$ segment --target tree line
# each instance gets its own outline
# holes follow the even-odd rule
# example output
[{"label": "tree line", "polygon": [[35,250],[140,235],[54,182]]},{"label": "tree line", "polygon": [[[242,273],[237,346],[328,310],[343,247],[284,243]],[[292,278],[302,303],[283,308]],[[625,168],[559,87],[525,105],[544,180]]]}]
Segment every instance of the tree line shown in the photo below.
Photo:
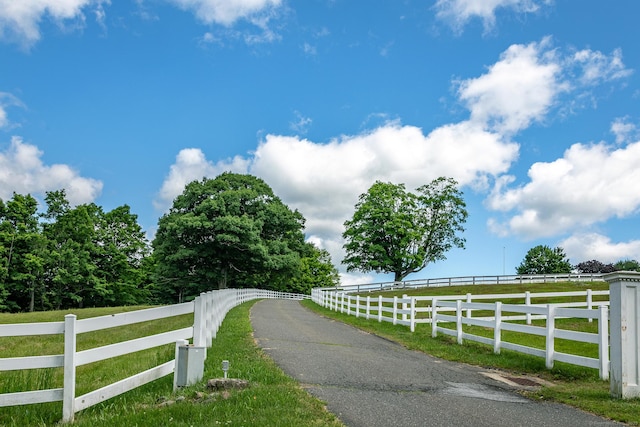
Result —
[{"label": "tree line", "polygon": [[290,292],[309,293],[312,287],[338,285],[338,273],[327,252],[304,240],[304,217],[285,206],[264,181],[249,175],[225,173],[216,178],[193,182],[176,198],[170,211],[159,219],[156,237],[150,242],[127,204],[108,211],[93,203],[71,206],[64,190],[46,192],[42,210],[33,196],[14,193],[8,201],[0,200],[0,311],[13,312],[103,306],[174,303],[190,300],[202,292],[225,287],[256,287]]},{"label": "tree line", "polygon": [[568,274],[572,272],[585,274],[594,273],[608,273],[616,271],[640,271],[640,263],[636,260],[626,259],[617,261],[616,263],[604,263],[596,259],[581,262],[577,264],[572,265],[566,255],[563,248],[559,247],[552,248],[546,245],[538,245],[529,250],[520,264],[516,269],[516,274]]}]

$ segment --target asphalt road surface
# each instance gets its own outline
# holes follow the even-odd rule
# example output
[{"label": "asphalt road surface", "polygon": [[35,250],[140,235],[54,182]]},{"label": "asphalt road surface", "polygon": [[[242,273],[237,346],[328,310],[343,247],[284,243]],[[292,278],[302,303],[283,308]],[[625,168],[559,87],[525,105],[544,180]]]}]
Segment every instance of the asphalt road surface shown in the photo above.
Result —
[{"label": "asphalt road surface", "polygon": [[299,381],[306,390],[327,403],[328,410],[337,415],[344,424],[349,427],[404,426],[477,426],[522,426],[617,426],[621,425],[564,405],[530,400],[518,394],[513,387],[483,374],[486,370],[472,366],[445,361],[414,351],[408,350],[397,344],[311,312],[296,301],[282,300],[263,300],[254,305],[250,314],[256,341],[286,374]]}]

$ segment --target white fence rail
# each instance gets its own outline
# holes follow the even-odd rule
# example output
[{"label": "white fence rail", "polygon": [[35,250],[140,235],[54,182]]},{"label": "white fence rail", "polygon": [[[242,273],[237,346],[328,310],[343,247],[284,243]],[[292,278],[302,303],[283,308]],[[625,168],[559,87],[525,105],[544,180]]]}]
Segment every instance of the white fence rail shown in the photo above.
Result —
[{"label": "white fence rail", "polygon": [[[210,347],[215,336],[226,315],[232,308],[249,300],[269,298],[294,299],[298,300],[309,297],[304,295],[253,289],[226,289],[204,293],[191,302],[180,304],[79,320],[72,314],[66,315],[64,321],[56,322],[0,325],[0,337],[8,337],[64,334],[64,354],[8,358],[0,358],[0,371],[24,370],[44,368],[64,368],[63,388],[0,394],[0,407],[62,401],[62,422],[73,421],[74,413],[174,372],[175,360],[173,360],[81,396],[75,396],[76,376],[76,368],[83,365],[171,343],[181,342],[192,338],[195,346]],[[77,335],[114,327],[120,327],[147,321],[168,318],[194,312],[194,326],[77,352],[76,347]]]},{"label": "white fence rail", "polygon": [[[542,306],[533,306],[506,304],[501,302],[489,303],[468,303],[460,301],[444,301],[434,300],[432,316],[432,336],[436,337],[439,332],[456,337],[458,344],[462,344],[465,339],[493,346],[496,355],[503,348],[522,353],[545,358],[547,368],[552,369],[555,361],[598,369],[601,379],[608,379],[609,375],[608,306],[602,304],[596,309],[563,308],[553,304]],[[592,358],[555,351],[555,338],[594,344],[598,344],[598,358]],[[571,318],[598,319],[598,334],[566,330],[557,328],[555,321],[559,318]],[[502,340],[502,331],[513,331],[519,333],[546,337],[545,348],[541,349],[508,342]],[[503,317],[502,312],[513,312],[540,316],[546,320],[546,327],[528,325],[504,321],[511,317]],[[463,331],[463,325],[470,325],[493,329],[493,337],[480,336]],[[465,317],[462,312],[468,310],[493,311],[493,316],[480,318]],[[440,307],[455,309],[455,315],[439,314]],[[456,329],[449,329],[439,325],[443,323],[453,323]]]},{"label": "white fence rail", "polygon": [[[460,344],[465,339],[481,342],[492,346],[497,354],[503,348],[545,358],[547,367],[553,367],[553,360],[599,369],[601,379],[607,379],[609,370],[608,325],[608,300],[601,299],[609,296],[609,291],[593,291],[589,289],[583,291],[535,293],[528,292],[507,294],[431,296],[393,297],[351,295],[345,292],[317,288],[312,290],[312,300],[323,307],[350,315],[408,326],[413,333],[417,324],[424,323],[432,324],[432,334],[442,333],[455,336]],[[556,352],[554,344],[556,338],[595,344],[599,346],[598,359]],[[503,341],[501,331],[506,330],[547,337],[545,349],[537,349]],[[583,318],[598,321],[598,335],[555,328],[555,321],[559,318]],[[463,332],[463,325],[473,325],[494,329],[493,338],[481,337]],[[551,298],[558,302],[551,304],[535,304],[534,300]],[[546,327],[531,326],[534,319],[546,319]],[[455,329],[447,329],[437,324],[448,321],[456,324]],[[504,304],[505,300],[511,302],[522,299],[522,304]],[[525,321],[525,324],[509,323],[509,321]],[[480,317],[472,315],[474,311],[483,313]],[[489,299],[490,303],[472,302]],[[600,299],[594,301],[594,295]]]},{"label": "white fence rail", "polygon": [[604,281],[602,274],[594,273],[589,273],[585,274],[556,274],[534,275],[504,275],[482,276],[469,276],[438,278],[421,279],[393,282],[394,281],[363,284],[346,285],[334,288],[324,288],[328,290],[340,291],[350,293],[371,292],[384,290],[413,289],[427,287],[439,287],[473,285],[525,284],[540,283],[575,282],[597,282]]}]

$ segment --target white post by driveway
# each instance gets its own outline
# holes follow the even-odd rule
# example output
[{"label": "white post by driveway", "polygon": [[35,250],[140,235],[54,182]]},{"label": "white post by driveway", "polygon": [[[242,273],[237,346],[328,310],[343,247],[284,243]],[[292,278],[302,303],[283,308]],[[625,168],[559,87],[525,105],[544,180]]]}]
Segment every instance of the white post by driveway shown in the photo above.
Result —
[{"label": "white post by driveway", "polygon": [[620,271],[603,276],[610,286],[610,392],[612,397],[628,399],[640,396],[640,336],[640,272],[632,272]]}]

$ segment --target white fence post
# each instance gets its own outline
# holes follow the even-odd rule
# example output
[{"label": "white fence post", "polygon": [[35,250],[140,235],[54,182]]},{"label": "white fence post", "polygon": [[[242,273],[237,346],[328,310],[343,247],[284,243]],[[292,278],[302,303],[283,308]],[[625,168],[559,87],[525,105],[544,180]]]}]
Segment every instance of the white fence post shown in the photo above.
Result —
[{"label": "white fence post", "polygon": [[501,332],[502,302],[499,301],[495,302],[494,321],[495,321],[494,328],[494,354],[500,354],[501,340]]},{"label": "white fence post", "polygon": [[[587,289],[586,293],[587,301],[587,309],[590,310],[592,309],[593,300],[592,291],[591,289]],[[593,318],[589,318],[587,322],[591,323],[593,322]]]},{"label": "white fence post", "polygon": [[554,364],[554,351],[555,323],[555,307],[550,304],[547,307],[546,332],[546,366],[548,369],[552,369]]},{"label": "white fence post", "polygon": [[395,296],[393,298],[393,317],[392,324],[395,325],[397,324],[397,302],[398,298],[399,297]]},{"label": "white fence post", "polygon": [[599,344],[600,378],[606,381],[609,377],[609,330],[608,307],[601,305],[599,308],[598,333],[599,339]]},{"label": "white fence post", "polygon": [[[531,296],[530,291],[525,291],[525,304],[526,306],[530,306],[531,304]],[[526,319],[526,323],[527,325],[531,325],[531,313],[529,312],[528,311],[525,315]]]},{"label": "white fence post", "polygon": [[74,421],[75,407],[76,364],[75,362],[76,350],[76,315],[69,314],[65,316],[64,339],[64,368],[63,391],[63,412],[62,421],[66,423]]},{"label": "white fence post", "polygon": [[356,296],[355,313],[355,317],[358,318],[359,318],[360,312],[360,297],[361,296],[357,295]]},{"label": "white fence post", "polygon": [[378,322],[382,322],[382,312],[383,314],[382,307],[383,307],[382,302],[382,295],[379,295],[378,300]]},{"label": "white fence post", "polygon": [[369,320],[370,318],[370,296],[367,296],[366,299],[366,319]]},{"label": "white fence post", "polygon": [[431,313],[432,333],[432,337],[437,337],[437,299],[433,298],[431,302]]},{"label": "white fence post", "polygon": [[456,304],[456,325],[457,337],[457,341],[458,345],[463,343],[463,339],[462,334],[463,336],[462,323],[462,311],[461,307],[462,305],[462,301],[457,299]]},{"label": "white fence post", "polygon": [[[472,310],[469,308],[468,307],[465,313],[465,317],[470,318],[472,315]],[[472,295],[471,293],[467,293],[466,296],[466,301],[467,303],[471,303],[472,301]]]},{"label": "white fence post", "polygon": [[610,392],[613,397],[626,399],[640,397],[640,356],[639,352],[640,316],[640,273],[624,271],[612,273],[604,276],[610,287],[610,349],[611,353],[610,382]]},{"label": "white fence post", "polygon": [[411,300],[410,309],[411,309],[410,316],[410,330],[411,332],[415,332],[416,316],[416,299],[414,296]]},{"label": "white fence post", "polygon": [[200,347],[205,346],[206,342],[206,337],[204,329],[206,324],[204,308],[205,302],[205,293],[201,293],[200,296],[196,297],[194,301],[194,323],[193,340],[194,346]]},{"label": "white fence post", "polygon": [[402,319],[403,321],[407,321],[408,319],[408,315],[406,312],[408,308],[408,304],[404,301],[407,299],[408,299],[408,295],[404,294],[403,293],[402,300],[403,298],[402,307]]}]

